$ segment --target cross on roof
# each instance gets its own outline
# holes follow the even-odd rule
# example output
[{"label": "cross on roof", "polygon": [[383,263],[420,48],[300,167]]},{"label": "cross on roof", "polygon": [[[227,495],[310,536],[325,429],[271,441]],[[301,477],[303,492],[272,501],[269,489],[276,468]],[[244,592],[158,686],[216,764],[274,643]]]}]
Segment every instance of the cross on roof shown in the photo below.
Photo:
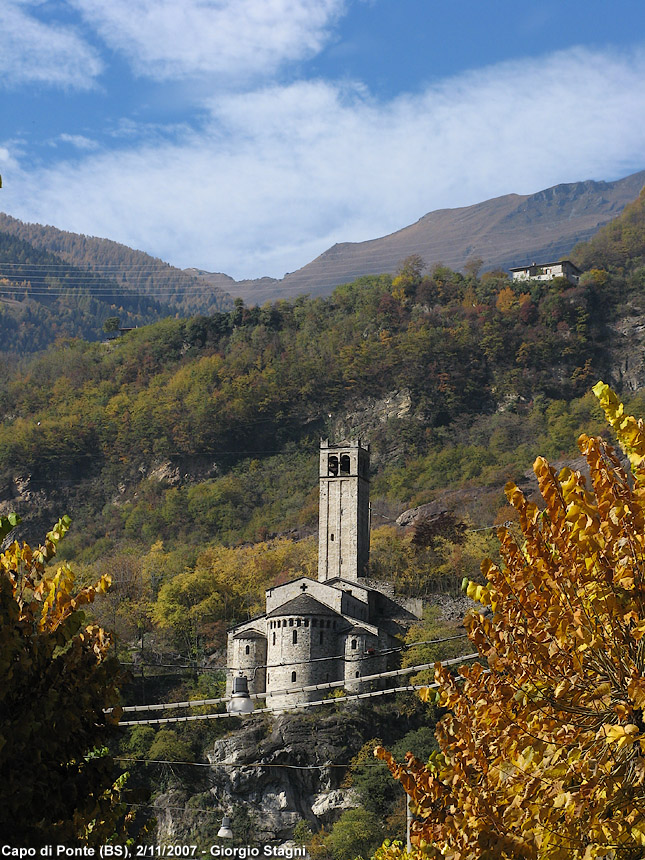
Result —
[{"label": "cross on roof", "polygon": [[304,593],[307,589],[308,587],[306,583],[302,583],[302,584],[300,587],[301,591]]}]

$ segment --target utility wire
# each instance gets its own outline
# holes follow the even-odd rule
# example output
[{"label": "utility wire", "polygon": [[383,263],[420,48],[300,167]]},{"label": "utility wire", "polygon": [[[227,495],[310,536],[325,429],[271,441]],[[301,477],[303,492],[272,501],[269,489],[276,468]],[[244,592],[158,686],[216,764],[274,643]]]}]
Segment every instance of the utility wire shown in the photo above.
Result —
[{"label": "utility wire", "polygon": [[[362,683],[378,679],[427,670],[435,667],[433,662],[376,674],[355,679],[337,681],[273,691],[269,695],[289,694],[327,690],[342,687],[349,683]],[[258,709],[252,713],[271,713],[329,703],[375,697],[398,692],[413,691],[426,687],[436,687],[438,684],[423,684],[392,688],[364,693],[346,695],[338,698],[326,699],[313,702],[288,704],[273,708],[264,708]],[[132,721],[119,721],[120,726],[163,724],[170,722],[182,722],[231,717],[228,713],[211,714]],[[187,707],[220,704],[227,702],[226,697],[212,700],[201,700],[200,702],[174,703],[171,707]],[[478,652],[440,662],[444,666],[449,666],[479,657]],[[142,710],[156,710],[171,709],[166,705],[157,705],[146,708],[139,706]],[[250,699],[267,699],[269,694],[251,693]]]},{"label": "utility wire", "polygon": [[[251,668],[258,669],[272,669],[295,665],[307,664],[340,659],[344,659],[348,662],[358,662],[373,659],[377,657],[408,650],[411,648],[426,645],[439,644],[444,642],[468,638],[466,633],[453,636],[415,642],[400,646],[382,650],[369,654],[347,658],[342,654],[308,660],[292,661],[288,663],[264,664]],[[215,666],[201,667],[196,664],[179,665],[175,664],[162,664],[146,662],[131,662],[125,663],[121,660],[121,665],[174,668],[200,671],[210,671],[233,672],[239,671],[241,667]],[[134,706],[123,709],[126,710],[135,709]],[[145,706],[135,706],[140,708]],[[244,667],[248,669],[252,667]]]},{"label": "utility wire", "polygon": [[[216,767],[229,767],[233,768],[242,767],[256,767],[279,768],[297,770],[317,770],[329,768],[341,768],[345,769],[351,767],[351,764],[339,763],[327,763],[319,765],[292,765],[284,763],[267,763],[253,762],[243,764],[231,762],[217,762],[213,764],[206,762],[202,762],[142,759],[117,756],[113,760],[120,761],[153,764],[176,765],[186,765],[209,768]],[[363,764],[370,766],[379,766],[381,762],[363,762]]]},{"label": "utility wire", "polygon": [[[260,708],[253,711],[253,715],[268,713],[275,714],[276,710],[280,712],[329,704],[337,704],[349,701],[386,695],[401,692],[412,692],[431,685],[411,685],[360,694],[352,694],[336,698],[324,699],[305,703],[289,704],[283,705],[278,708]],[[219,719],[230,719],[234,716],[227,712],[211,714],[135,721],[119,722],[120,726],[158,725],[172,723]]]}]

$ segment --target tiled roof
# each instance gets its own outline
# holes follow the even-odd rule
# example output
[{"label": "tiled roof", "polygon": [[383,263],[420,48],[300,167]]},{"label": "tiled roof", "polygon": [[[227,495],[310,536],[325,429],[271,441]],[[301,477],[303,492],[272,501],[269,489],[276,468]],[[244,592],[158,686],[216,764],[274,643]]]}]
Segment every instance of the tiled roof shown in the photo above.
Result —
[{"label": "tiled roof", "polygon": [[289,615],[318,615],[337,616],[340,614],[307,594],[301,594],[283,604],[267,614],[267,618]]}]

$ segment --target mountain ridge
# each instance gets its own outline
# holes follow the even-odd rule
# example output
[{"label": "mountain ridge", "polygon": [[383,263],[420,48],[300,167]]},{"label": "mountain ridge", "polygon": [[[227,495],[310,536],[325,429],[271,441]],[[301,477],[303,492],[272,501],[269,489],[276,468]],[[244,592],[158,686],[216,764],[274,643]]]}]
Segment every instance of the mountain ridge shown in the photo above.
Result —
[{"label": "mountain ridge", "polygon": [[412,254],[419,254],[429,267],[441,263],[459,271],[470,259],[481,258],[485,269],[507,269],[533,259],[556,259],[570,252],[575,245],[590,238],[597,230],[617,216],[639,193],[645,182],[645,170],[611,182],[588,180],[559,184],[532,194],[507,194],[465,207],[439,209],[425,214],[415,222],[385,236],[356,243],[348,242],[336,243],[306,265],[280,279],[266,277],[237,281],[222,273],[206,273],[195,269],[187,270],[212,285],[244,300],[248,306],[278,299],[289,299],[304,293],[314,296],[329,296],[335,287],[364,275],[395,272],[402,260]]}]

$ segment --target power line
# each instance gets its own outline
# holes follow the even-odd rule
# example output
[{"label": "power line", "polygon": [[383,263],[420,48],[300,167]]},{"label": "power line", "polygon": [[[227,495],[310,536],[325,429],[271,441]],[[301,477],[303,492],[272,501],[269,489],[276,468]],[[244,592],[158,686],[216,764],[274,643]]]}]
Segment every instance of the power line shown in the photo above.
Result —
[{"label": "power line", "polygon": [[[252,668],[256,669],[273,669],[288,666],[343,659],[347,662],[357,662],[374,659],[378,657],[409,650],[411,648],[426,645],[440,644],[444,642],[468,638],[466,633],[453,636],[415,642],[396,647],[376,651],[372,654],[367,654],[347,657],[341,654],[307,660],[291,661],[287,664],[283,663],[273,664],[262,664]],[[141,661],[125,663],[121,660],[121,665],[141,666],[153,668],[158,667],[182,669],[197,671],[208,671],[231,672],[239,671],[239,667],[219,666],[213,666],[201,667],[196,664],[186,664],[182,665],[172,664],[160,664]],[[146,706],[129,706],[123,711],[142,709]]]},{"label": "power line", "polygon": [[[435,684],[410,685],[356,694],[349,694],[338,698],[324,699],[312,702],[305,702],[282,705],[274,708],[269,707],[257,709],[253,714],[267,713],[315,706],[321,704],[328,704],[386,695],[391,693],[413,691],[427,687],[433,688],[439,685]],[[164,724],[172,722],[186,722],[207,719],[228,718],[232,715],[225,713],[210,714],[131,721],[120,721],[119,726],[153,725]],[[394,677],[399,675],[422,671],[434,668],[435,663],[427,663],[363,677],[357,680],[361,683],[387,677]],[[270,695],[301,693],[326,690],[343,687],[349,682],[345,680],[274,691]],[[449,666],[479,657],[478,652],[440,662],[442,666]],[[204,705],[223,704],[227,699],[221,698],[214,700],[203,700]],[[265,693],[261,694],[251,694],[250,699],[267,699],[269,694]],[[155,709],[163,709],[163,706],[155,706]],[[349,679],[354,683],[356,679]]]},{"label": "power line", "polygon": [[[360,694],[353,694],[340,697],[334,697],[306,703],[288,704],[283,705],[278,708],[260,708],[253,711],[253,715],[259,714],[280,712],[322,705],[343,703],[348,701],[387,695],[400,692],[409,692],[418,690],[429,685],[410,685]],[[214,713],[216,714],[197,715],[149,720],[119,722],[120,726],[157,725],[172,723],[219,719],[230,719],[235,717],[228,713]]]},{"label": "power line", "polygon": [[[297,770],[317,770],[331,768],[339,768],[346,769],[351,767],[351,763],[327,763],[319,765],[292,765],[284,763],[267,763],[253,762],[244,764],[229,762],[217,762],[212,764],[207,762],[179,761],[168,760],[131,758],[122,756],[118,756],[113,759],[119,761],[153,764],[176,765],[185,765],[208,768],[217,767],[256,767],[279,768]],[[370,766],[380,766],[380,761],[361,763]]]}]

